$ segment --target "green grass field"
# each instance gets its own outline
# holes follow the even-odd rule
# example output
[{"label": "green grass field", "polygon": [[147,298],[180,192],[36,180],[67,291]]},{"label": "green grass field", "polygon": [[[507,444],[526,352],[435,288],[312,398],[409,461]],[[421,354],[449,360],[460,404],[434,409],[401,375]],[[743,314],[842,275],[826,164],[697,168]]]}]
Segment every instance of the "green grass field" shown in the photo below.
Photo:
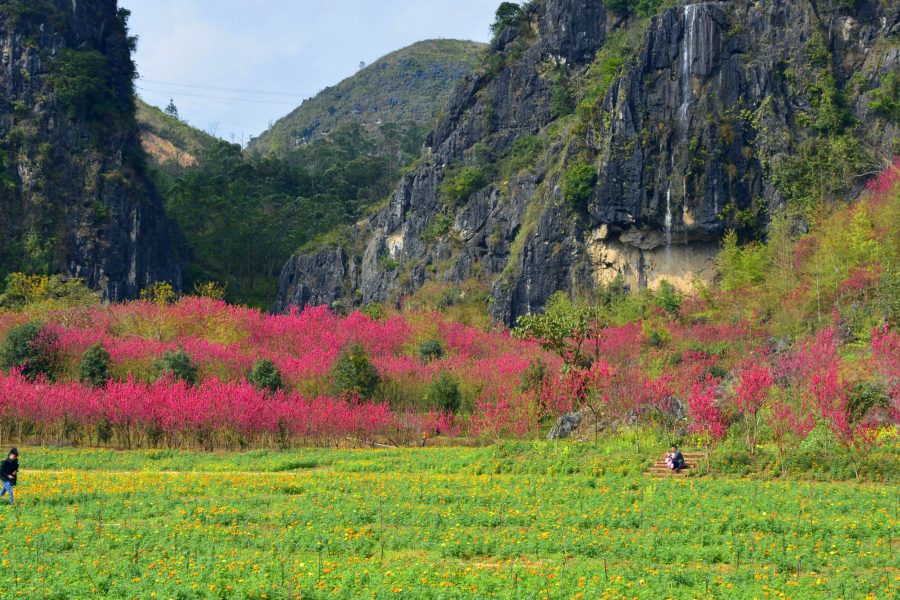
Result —
[{"label": "green grass field", "polygon": [[315,450],[212,455],[165,451],[132,452],[23,448],[17,511],[0,504],[0,597],[83,598],[520,598],[524,599],[617,598],[889,598],[900,591],[898,511],[898,486],[711,477],[654,480],[641,476],[642,462],[626,453],[607,456],[577,444],[528,443],[475,449]]}]

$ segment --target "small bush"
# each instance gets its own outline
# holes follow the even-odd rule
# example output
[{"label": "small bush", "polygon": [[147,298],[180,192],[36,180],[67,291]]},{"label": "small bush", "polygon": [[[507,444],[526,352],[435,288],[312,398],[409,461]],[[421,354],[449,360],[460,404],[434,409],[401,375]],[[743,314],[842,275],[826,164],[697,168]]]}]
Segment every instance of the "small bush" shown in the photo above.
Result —
[{"label": "small bush", "polygon": [[634,0],[603,0],[603,3],[610,12],[619,17],[627,16],[632,11],[634,4]]},{"label": "small bush", "polygon": [[19,326],[11,330],[0,345],[0,368],[6,370],[19,369],[24,377],[33,380],[42,375],[49,380],[55,379],[62,365],[62,354],[57,335],[38,322],[33,321]]},{"label": "small bush", "polygon": [[559,76],[551,90],[551,98],[550,102],[551,116],[554,119],[567,116],[573,113],[574,105],[574,98],[571,90],[567,82],[564,77]]},{"label": "small bush", "polygon": [[503,178],[508,179],[517,174],[524,169],[533,166],[544,150],[545,144],[544,139],[536,135],[527,135],[517,140],[510,149],[508,156],[503,159],[498,165],[498,171]]},{"label": "small bush", "polygon": [[727,377],[728,373],[722,366],[718,365],[714,365],[706,370],[702,379],[704,379],[708,376],[714,379],[724,380]]},{"label": "small bush", "polygon": [[376,367],[372,364],[363,347],[355,343],[341,353],[333,368],[332,373],[334,385],[338,392],[346,394],[355,393],[364,399],[372,399],[381,380]]},{"label": "small bush", "polygon": [[495,22],[490,26],[491,32],[495,37],[501,33],[508,27],[513,27],[521,25],[524,21],[526,15],[521,5],[511,2],[502,2],[495,13]]},{"label": "small bush", "polygon": [[569,167],[563,176],[562,191],[564,197],[569,203],[574,210],[585,210],[595,182],[597,178],[597,174],[595,168],[583,161],[579,161]]},{"label": "small bush", "polygon": [[252,370],[247,379],[247,381],[260,389],[265,389],[273,393],[284,388],[281,373],[272,360],[268,359],[257,359],[254,363]]},{"label": "small bush", "polygon": [[447,412],[459,413],[462,402],[462,397],[457,379],[451,374],[443,371],[439,376],[432,380],[426,388],[424,399],[428,407],[437,409]]},{"label": "small bush", "polygon": [[647,346],[655,348],[661,348],[664,344],[665,341],[663,337],[659,332],[654,330],[652,331],[647,339]]},{"label": "small bush", "polygon": [[383,319],[387,316],[387,312],[382,304],[377,302],[373,302],[366,305],[360,309],[361,313],[367,316],[372,320],[379,321]]},{"label": "small bush", "polygon": [[168,351],[164,353],[162,358],[155,363],[159,378],[169,377],[186,382],[190,385],[195,385],[198,380],[198,373],[190,357],[181,348],[175,352]]},{"label": "small bush", "polygon": [[[675,288],[672,284],[665,280],[661,281],[655,299],[656,304],[672,316],[676,316],[684,298],[683,294]],[[660,334],[654,332],[657,336]]]},{"label": "small bush", "polygon": [[111,357],[110,353],[106,350],[102,344],[95,344],[83,353],[81,362],[79,368],[79,377],[82,382],[96,387],[100,387],[106,384],[110,380],[109,367]]},{"label": "small bush", "polygon": [[455,207],[464,204],[472,194],[481,188],[486,184],[486,178],[484,169],[475,167],[465,167],[458,170],[451,170],[446,174],[442,183],[441,188],[449,205]]},{"label": "small bush", "polygon": [[441,343],[439,340],[430,340],[422,343],[419,347],[419,356],[422,361],[426,362],[430,362],[433,360],[440,359],[443,355],[443,351]]},{"label": "small bush", "polygon": [[871,92],[871,95],[874,100],[869,104],[869,109],[886,117],[896,122],[900,122],[900,73],[896,70],[890,73],[882,80],[880,88]]},{"label": "small bush", "polygon": [[454,221],[452,217],[442,214],[437,214],[420,234],[420,239],[427,244],[431,244],[450,232]]},{"label": "small bush", "polygon": [[884,389],[880,385],[869,383],[864,383],[854,387],[849,397],[848,408],[848,416],[852,422],[856,423],[862,421],[870,411],[877,408],[884,409],[889,409],[890,405],[890,400]]},{"label": "small bush", "polygon": [[723,289],[727,290],[763,282],[769,270],[771,263],[769,248],[755,243],[739,247],[737,234],[733,231],[727,231],[723,239],[723,249],[718,258],[718,267]]}]

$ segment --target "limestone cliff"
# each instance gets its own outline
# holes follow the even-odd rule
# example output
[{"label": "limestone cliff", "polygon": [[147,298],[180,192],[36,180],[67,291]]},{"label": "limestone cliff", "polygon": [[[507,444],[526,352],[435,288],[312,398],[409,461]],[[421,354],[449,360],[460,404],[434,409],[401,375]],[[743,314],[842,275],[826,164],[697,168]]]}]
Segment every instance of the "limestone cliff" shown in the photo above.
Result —
[{"label": "limestone cliff", "polygon": [[90,0],[75,2],[60,0],[0,0],[0,239],[0,269],[58,273],[83,279],[105,299],[112,301],[136,297],[145,285],[164,280],[181,289],[178,232],[165,216],[162,203],[148,177],[134,113],[133,79],[136,71],[130,55],[135,40],[127,35],[128,12],[118,8],[116,0]]},{"label": "limestone cliff", "polygon": [[647,19],[611,15],[600,0],[545,0],[529,3],[523,24],[509,27],[494,40],[483,67],[461,81],[426,143],[426,160],[402,180],[386,207],[350,232],[345,248],[325,248],[317,256],[292,258],[283,272],[278,310],[291,304],[383,301],[411,292],[429,280],[461,281],[476,274],[493,278],[491,312],[496,319],[511,324],[524,313],[539,310],[555,290],[584,294],[621,275],[631,287],[656,286],[663,278],[686,290],[696,279],[711,280],[722,235],[731,228],[747,240],[764,238],[769,213],[788,205],[799,215],[822,199],[849,200],[857,196],[879,160],[896,152],[897,120],[874,108],[873,101],[900,68],[900,6],[875,0],[861,0],[852,8],[805,0],[734,1],[693,4],[666,9]]}]

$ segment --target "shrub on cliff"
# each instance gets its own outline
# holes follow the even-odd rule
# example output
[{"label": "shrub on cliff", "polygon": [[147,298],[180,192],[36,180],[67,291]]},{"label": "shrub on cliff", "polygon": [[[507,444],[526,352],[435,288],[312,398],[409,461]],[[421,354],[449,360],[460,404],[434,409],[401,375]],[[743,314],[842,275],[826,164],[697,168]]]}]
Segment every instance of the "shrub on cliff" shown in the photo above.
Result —
[{"label": "shrub on cliff", "polygon": [[51,64],[48,80],[53,90],[55,98],[66,113],[67,117],[73,120],[79,118],[91,120],[101,120],[112,112],[119,112],[115,97],[110,85],[111,72],[108,59],[105,55],[95,50],[85,51],[77,51],[71,48],[63,48]]},{"label": "shrub on cliff", "polygon": [[563,176],[562,188],[563,196],[569,203],[574,210],[585,210],[597,177],[595,168],[583,161],[578,161],[567,169]]},{"label": "shrub on cliff", "polygon": [[466,167],[456,170],[452,170],[447,173],[442,183],[441,188],[444,193],[447,203],[451,206],[459,206],[465,203],[471,195],[485,185],[486,181],[485,171],[483,168],[471,167]]}]

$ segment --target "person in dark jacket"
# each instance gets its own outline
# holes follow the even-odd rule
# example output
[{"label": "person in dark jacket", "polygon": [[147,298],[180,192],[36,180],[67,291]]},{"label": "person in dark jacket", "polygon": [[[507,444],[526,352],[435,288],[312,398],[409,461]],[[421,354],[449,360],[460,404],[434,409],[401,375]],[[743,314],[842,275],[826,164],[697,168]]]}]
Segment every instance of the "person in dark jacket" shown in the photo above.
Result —
[{"label": "person in dark jacket", "polygon": [[0,497],[8,493],[10,504],[14,504],[13,488],[16,484],[17,473],[19,468],[18,459],[19,454],[17,449],[13,447],[10,451],[7,459],[0,463],[0,484],[2,484],[2,492],[0,492]]},{"label": "person in dark jacket", "polygon": [[686,467],[686,463],[682,453],[674,444],[671,448],[671,452],[667,456],[666,462],[670,469],[672,469],[678,472]]}]

